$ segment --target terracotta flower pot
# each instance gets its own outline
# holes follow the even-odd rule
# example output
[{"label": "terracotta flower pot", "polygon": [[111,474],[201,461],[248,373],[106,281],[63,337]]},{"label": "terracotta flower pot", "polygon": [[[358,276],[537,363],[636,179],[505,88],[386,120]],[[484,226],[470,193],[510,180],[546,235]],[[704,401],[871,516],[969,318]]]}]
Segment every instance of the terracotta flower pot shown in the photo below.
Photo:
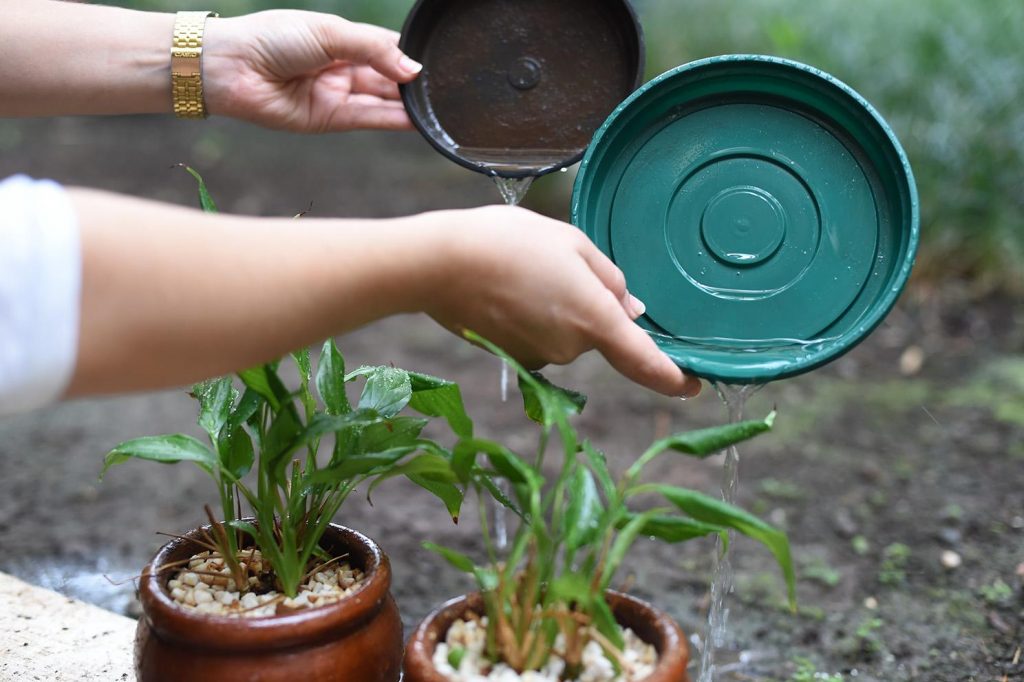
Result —
[{"label": "terracotta flower pot", "polygon": [[[257,618],[233,618],[207,615],[178,606],[170,597],[166,585],[175,569],[160,569],[170,563],[186,559],[203,549],[193,542],[177,539],[164,546],[144,570],[139,589],[143,612],[136,631],[135,650],[136,672],[139,682],[182,681],[196,682],[258,680],[262,682],[398,682],[402,652],[402,627],[397,607],[390,594],[391,572],[389,560],[372,540],[355,531],[332,524],[320,544],[333,556],[347,554],[349,563],[365,572],[365,582],[360,590],[339,602],[287,615]],[[196,537],[199,531],[193,531],[185,537]]]},{"label": "terracotta flower pot", "polygon": [[[690,682],[686,671],[689,655],[686,640],[680,628],[672,618],[643,601],[625,594],[609,591],[606,595],[618,622],[623,626],[631,628],[642,640],[654,646],[658,654],[657,668],[642,682]],[[417,628],[407,644],[404,659],[404,682],[448,682],[447,678],[436,671],[432,659],[437,643],[443,641],[450,626],[468,613],[483,614],[483,601],[479,593],[472,593],[449,601],[427,616]]]}]

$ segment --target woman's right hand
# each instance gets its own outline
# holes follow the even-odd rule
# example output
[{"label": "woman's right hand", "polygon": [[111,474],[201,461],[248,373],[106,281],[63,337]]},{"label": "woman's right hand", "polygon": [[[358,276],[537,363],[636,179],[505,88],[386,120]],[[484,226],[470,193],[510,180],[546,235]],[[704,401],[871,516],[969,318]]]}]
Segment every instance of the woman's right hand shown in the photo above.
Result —
[{"label": "woman's right hand", "polygon": [[434,262],[435,284],[424,299],[423,309],[442,325],[457,335],[468,328],[498,345],[529,368],[538,368],[548,363],[567,364],[585,352],[596,348],[624,376],[665,395],[691,397],[698,394],[702,385],[697,378],[683,373],[633,320],[643,314],[643,304],[628,293],[624,275],[579,229],[521,208],[490,206],[482,208],[420,215],[438,248]]}]

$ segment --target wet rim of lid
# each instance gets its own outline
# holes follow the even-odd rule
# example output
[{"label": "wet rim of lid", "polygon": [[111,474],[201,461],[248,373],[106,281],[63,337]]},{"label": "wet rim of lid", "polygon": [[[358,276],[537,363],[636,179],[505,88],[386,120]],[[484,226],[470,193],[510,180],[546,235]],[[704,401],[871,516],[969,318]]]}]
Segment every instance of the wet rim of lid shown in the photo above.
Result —
[{"label": "wet rim of lid", "polygon": [[[738,54],[704,59],[689,63],[666,72],[644,85],[618,106],[597,132],[585,155],[574,187],[571,212],[572,222],[594,239],[597,223],[609,218],[590,219],[587,206],[602,190],[593,186],[604,177],[596,178],[609,150],[614,160],[620,123],[624,126],[643,110],[647,94],[677,78],[695,77],[694,72],[735,65],[768,70],[777,69],[797,75],[815,87],[837,91],[861,120],[881,134],[880,141],[894,158],[890,170],[898,185],[893,195],[883,199],[899,209],[892,211],[898,221],[893,232],[900,232],[897,254],[887,254],[902,260],[889,271],[879,294],[854,323],[843,329],[839,335],[820,342],[811,350],[794,345],[788,354],[778,352],[778,348],[750,349],[746,352],[710,351],[677,337],[667,338],[648,330],[662,349],[681,367],[708,379],[732,383],[762,383],[795,375],[814,369],[844,354],[877,327],[894,305],[909,278],[919,242],[919,201],[912,171],[907,156],[891,128],[874,107],[848,85],[819,69],[794,61],[770,56]],[[616,184],[622,177],[612,177]]]},{"label": "wet rim of lid", "polygon": [[[413,93],[419,79],[399,85],[400,96],[414,126],[429,143],[441,154],[467,169],[490,175],[516,179],[531,177],[538,177],[567,168],[579,162],[587,152],[587,148],[581,149],[570,157],[551,165],[536,168],[495,171],[482,164],[461,156],[457,151],[440,139],[433,129],[427,124],[434,115],[430,106],[423,112],[415,101]],[[627,12],[631,24],[622,30],[632,30],[635,34],[637,45],[636,77],[632,84],[631,93],[635,93],[644,81],[646,62],[646,46],[643,28],[635,8],[630,0],[615,0]],[[419,19],[425,7],[439,0],[416,0],[405,19],[400,35],[399,48],[407,54],[411,37],[410,30]],[[442,133],[448,134],[438,126]]]}]

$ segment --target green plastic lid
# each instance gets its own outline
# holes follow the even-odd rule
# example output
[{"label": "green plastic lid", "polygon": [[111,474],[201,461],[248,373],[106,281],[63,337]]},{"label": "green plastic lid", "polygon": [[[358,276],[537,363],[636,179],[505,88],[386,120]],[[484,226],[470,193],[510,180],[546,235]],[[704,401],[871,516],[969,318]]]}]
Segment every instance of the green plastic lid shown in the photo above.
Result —
[{"label": "green plastic lid", "polygon": [[580,168],[573,195],[572,219],[625,273],[631,291],[648,305],[640,323],[679,366],[700,376],[730,383],[761,383],[806,372],[837,358],[869,334],[891,309],[909,277],[919,238],[918,198],[908,159],[888,125],[860,95],[828,74],[799,63],[767,56],[735,55],[697,61],[671,70],[644,85],[612,113],[593,139]]}]

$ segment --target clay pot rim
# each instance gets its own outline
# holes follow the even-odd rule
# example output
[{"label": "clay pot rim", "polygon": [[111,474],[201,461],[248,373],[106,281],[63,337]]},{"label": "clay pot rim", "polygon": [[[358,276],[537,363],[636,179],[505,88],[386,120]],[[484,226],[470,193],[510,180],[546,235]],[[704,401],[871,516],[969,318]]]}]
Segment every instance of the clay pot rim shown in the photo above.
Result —
[{"label": "clay pot rim", "polygon": [[204,530],[209,531],[208,525],[188,532],[164,545],[144,569],[139,586],[139,595],[145,617],[154,631],[162,638],[192,643],[205,642],[212,648],[222,650],[281,649],[319,639],[337,638],[347,631],[356,629],[369,620],[381,609],[387,598],[391,584],[391,569],[389,560],[373,540],[357,531],[331,523],[324,535],[324,540],[335,547],[340,546],[354,558],[353,563],[364,571],[364,578],[360,588],[340,601],[310,609],[304,609],[291,614],[245,618],[206,614],[182,607],[172,600],[166,586],[173,568],[155,569],[203,550],[188,544]]},{"label": "clay pot rim", "polygon": [[[605,594],[620,625],[633,627],[637,618],[646,621],[650,637],[640,637],[646,642],[654,646],[658,654],[658,660],[654,671],[644,681],[660,682],[668,680],[687,680],[686,672],[689,656],[687,641],[679,625],[669,615],[637,597],[608,589]],[[433,656],[436,646],[453,622],[467,612],[482,612],[483,600],[479,592],[473,592],[450,599],[436,608],[421,621],[414,631],[406,646],[405,662],[406,676],[412,668],[430,672],[420,677],[416,677],[416,682],[448,682],[446,678],[436,671],[433,665]],[[445,623],[442,633],[432,632],[436,622]],[[682,671],[682,678],[674,674],[674,670]]]}]

